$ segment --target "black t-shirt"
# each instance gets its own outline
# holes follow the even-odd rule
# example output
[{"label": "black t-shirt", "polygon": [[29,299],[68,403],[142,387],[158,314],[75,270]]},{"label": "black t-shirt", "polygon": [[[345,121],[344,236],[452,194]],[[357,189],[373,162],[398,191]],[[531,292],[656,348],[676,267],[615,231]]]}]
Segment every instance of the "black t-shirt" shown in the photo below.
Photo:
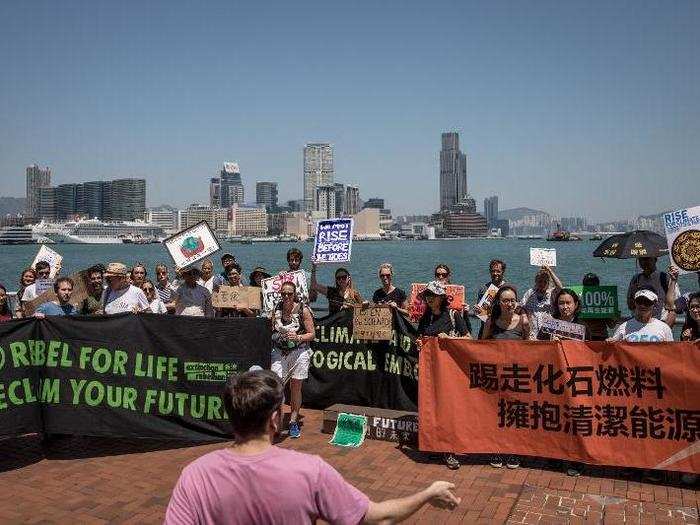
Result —
[{"label": "black t-shirt", "polygon": [[[441,333],[449,334],[453,330],[453,326],[449,310],[445,309],[439,316],[436,316],[428,309],[421,318],[418,325],[418,334],[428,336],[436,336]],[[467,334],[467,328],[463,318],[460,313],[455,311],[453,316],[454,318],[454,330],[459,336],[463,336]]]},{"label": "black t-shirt", "polygon": [[402,289],[398,288],[394,288],[390,293],[386,293],[382,287],[374,292],[372,300],[373,300],[373,303],[378,304],[393,302],[400,306],[403,304],[406,299],[406,293]]}]

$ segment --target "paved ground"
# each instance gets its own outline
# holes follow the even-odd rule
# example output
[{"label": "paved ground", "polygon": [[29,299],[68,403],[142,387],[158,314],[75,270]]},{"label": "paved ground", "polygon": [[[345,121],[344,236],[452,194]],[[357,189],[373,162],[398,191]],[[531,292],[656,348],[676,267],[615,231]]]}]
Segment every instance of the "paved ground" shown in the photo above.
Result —
[{"label": "paved ground", "polygon": [[[454,481],[463,503],[453,512],[426,507],[411,521],[426,523],[651,523],[698,523],[698,490],[680,487],[678,475],[672,474],[661,484],[640,483],[637,472],[621,477],[619,471],[599,469],[578,478],[571,478],[545,462],[532,462],[517,470],[496,470],[483,463],[464,465],[457,471],[449,471],[441,464],[415,452],[385,442],[367,441],[357,451],[327,445],[329,436],[320,433],[321,412],[307,411],[303,438],[297,441],[287,440],[280,445],[321,455],[374,500],[403,495],[423,487],[436,478]],[[220,444],[175,449],[179,444],[149,441],[129,442],[88,438],[63,438],[52,444],[45,459],[37,436],[0,441],[0,523],[158,523],[162,520],[171,490],[183,466],[198,456],[224,445]]]}]

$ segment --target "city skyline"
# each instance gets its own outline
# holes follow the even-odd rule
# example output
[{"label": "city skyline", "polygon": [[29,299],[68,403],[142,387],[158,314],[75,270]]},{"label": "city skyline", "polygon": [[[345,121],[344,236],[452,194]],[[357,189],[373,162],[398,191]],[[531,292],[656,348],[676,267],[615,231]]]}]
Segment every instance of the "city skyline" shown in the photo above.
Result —
[{"label": "city skyline", "polygon": [[[301,198],[302,145],[317,140],[334,144],[334,179],[360,186],[363,197],[384,196],[395,215],[428,213],[439,208],[437,166],[440,132],[459,131],[462,150],[469,159],[469,192],[477,201],[498,194],[501,209],[525,206],[564,216],[586,216],[595,221],[619,219],[700,203],[697,168],[700,163],[700,104],[694,92],[700,78],[700,66],[697,61],[699,4],[681,1],[670,8],[624,4],[583,6],[544,2],[528,7],[502,3],[468,5],[446,2],[427,13],[417,4],[408,3],[399,10],[373,5],[371,20],[362,6],[336,6],[334,10],[280,6],[272,16],[261,7],[212,3],[194,10],[176,4],[155,2],[137,18],[127,6],[89,4],[69,11],[56,5],[2,5],[2,49],[0,64],[7,80],[0,108],[0,196],[23,196],[22,172],[31,163],[51,166],[54,184],[125,177],[147,178],[150,205],[208,202],[207,186],[191,181],[208,180],[221,159],[236,159],[243,168],[245,195],[254,195],[256,181],[278,181],[280,202]],[[228,38],[231,21],[239,28],[235,46]],[[266,22],[265,38],[258,32],[260,19]]]}]

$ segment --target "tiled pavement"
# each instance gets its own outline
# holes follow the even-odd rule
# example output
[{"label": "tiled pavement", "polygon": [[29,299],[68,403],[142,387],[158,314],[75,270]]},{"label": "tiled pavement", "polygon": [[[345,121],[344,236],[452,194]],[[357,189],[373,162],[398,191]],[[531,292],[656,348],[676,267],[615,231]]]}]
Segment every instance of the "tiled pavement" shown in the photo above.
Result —
[{"label": "tiled pavement", "polygon": [[[426,523],[636,523],[641,524],[698,523],[698,487],[680,487],[678,474],[669,474],[662,484],[641,483],[636,472],[621,478],[621,472],[610,469],[596,469],[589,475],[571,479],[556,466],[540,461],[527,462],[525,468],[496,470],[483,463],[464,464],[458,471],[449,471],[439,461],[387,442],[366,441],[360,449],[344,449],[327,444],[329,436],[320,432],[322,412],[306,411],[304,434],[300,441],[286,440],[280,445],[321,455],[342,473],[347,479],[376,500],[404,495],[424,487],[434,479],[452,480],[463,503],[452,512],[426,506],[410,521]],[[177,443],[87,438],[62,438],[49,446],[48,459],[44,459],[38,436],[0,441],[0,523],[158,523],[162,520],[171,490],[183,466],[195,458],[224,444],[179,448]]]}]

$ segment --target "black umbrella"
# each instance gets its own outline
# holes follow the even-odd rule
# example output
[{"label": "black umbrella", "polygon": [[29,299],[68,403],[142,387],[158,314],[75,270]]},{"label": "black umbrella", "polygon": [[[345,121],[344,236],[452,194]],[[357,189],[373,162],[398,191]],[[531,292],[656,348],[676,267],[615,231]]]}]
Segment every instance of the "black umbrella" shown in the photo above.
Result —
[{"label": "black umbrella", "polygon": [[611,236],[603,241],[593,252],[593,256],[597,257],[625,259],[629,258],[652,257],[657,257],[668,254],[668,248],[666,238],[654,232],[646,230],[637,230]]}]

